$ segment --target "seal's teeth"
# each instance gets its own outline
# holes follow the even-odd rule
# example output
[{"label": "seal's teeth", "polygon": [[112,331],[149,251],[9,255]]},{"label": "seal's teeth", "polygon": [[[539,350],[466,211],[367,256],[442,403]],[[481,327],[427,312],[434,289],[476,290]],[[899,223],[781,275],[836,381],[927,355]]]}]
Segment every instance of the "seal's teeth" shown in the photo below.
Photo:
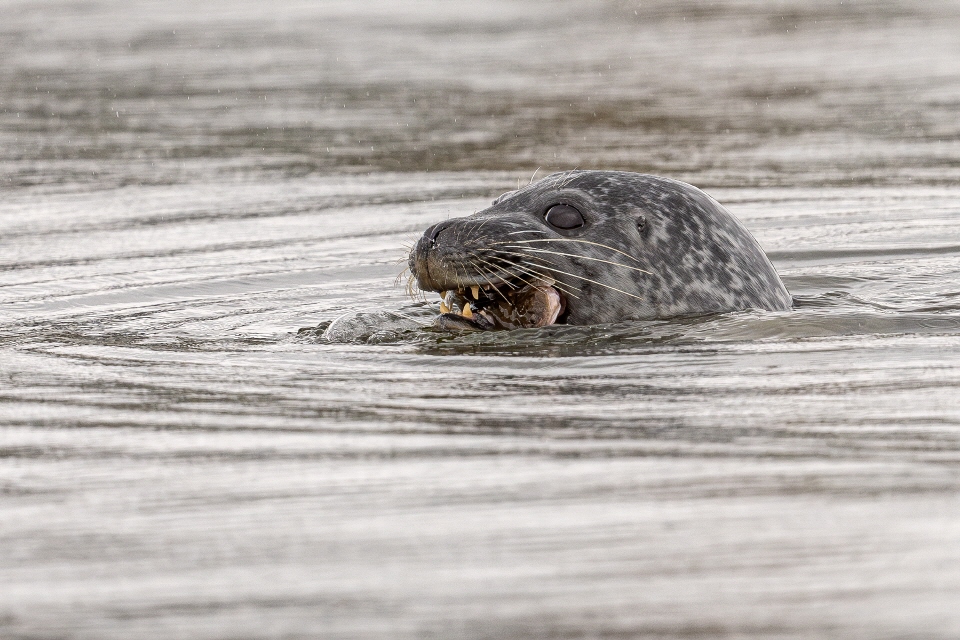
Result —
[{"label": "seal's teeth", "polygon": [[472,295],[474,300],[478,300],[479,298],[479,286],[475,285],[474,284],[471,288]]},{"label": "seal's teeth", "polygon": [[472,320],[473,314],[472,310],[469,304],[464,304],[462,314],[462,316],[467,318]]},{"label": "seal's teeth", "polygon": [[450,308],[446,305],[445,301],[441,300],[440,305],[440,309],[441,313],[448,313],[450,312]]}]

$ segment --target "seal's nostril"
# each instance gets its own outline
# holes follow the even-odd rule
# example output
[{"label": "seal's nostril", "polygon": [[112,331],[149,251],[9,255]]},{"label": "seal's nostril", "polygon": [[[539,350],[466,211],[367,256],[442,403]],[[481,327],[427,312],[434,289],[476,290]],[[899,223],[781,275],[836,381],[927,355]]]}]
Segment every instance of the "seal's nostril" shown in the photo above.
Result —
[{"label": "seal's nostril", "polygon": [[449,226],[449,222],[442,222],[433,226],[426,231],[424,235],[428,238],[430,248],[436,247],[438,235]]}]

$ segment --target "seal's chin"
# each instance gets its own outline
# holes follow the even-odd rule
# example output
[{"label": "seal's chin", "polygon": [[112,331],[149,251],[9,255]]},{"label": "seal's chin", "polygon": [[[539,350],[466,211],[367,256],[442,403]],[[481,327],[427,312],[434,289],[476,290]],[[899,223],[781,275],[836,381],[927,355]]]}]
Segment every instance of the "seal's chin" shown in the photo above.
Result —
[{"label": "seal's chin", "polygon": [[520,283],[504,282],[498,284],[475,285],[465,289],[441,291],[440,315],[434,323],[435,327],[448,330],[482,330],[542,327],[555,324],[566,309],[566,299],[554,286],[555,282],[549,278]]}]

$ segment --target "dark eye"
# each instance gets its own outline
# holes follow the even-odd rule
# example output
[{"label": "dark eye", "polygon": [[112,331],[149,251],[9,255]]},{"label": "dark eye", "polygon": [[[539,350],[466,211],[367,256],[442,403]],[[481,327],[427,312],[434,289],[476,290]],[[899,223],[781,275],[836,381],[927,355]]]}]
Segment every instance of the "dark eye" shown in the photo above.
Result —
[{"label": "dark eye", "polygon": [[580,212],[575,208],[569,205],[563,204],[557,204],[550,207],[545,214],[545,221],[552,226],[562,229],[572,229],[583,226],[584,220]]}]

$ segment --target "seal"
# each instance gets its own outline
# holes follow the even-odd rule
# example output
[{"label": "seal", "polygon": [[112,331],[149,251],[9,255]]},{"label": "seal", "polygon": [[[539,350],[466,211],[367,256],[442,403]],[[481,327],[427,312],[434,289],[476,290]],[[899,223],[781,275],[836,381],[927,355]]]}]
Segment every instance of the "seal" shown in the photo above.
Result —
[{"label": "seal", "polygon": [[688,316],[749,309],[790,310],[793,300],[770,261],[746,227],[714,199],[692,185],[662,177],[627,172],[574,170],[550,175],[523,188],[502,194],[490,207],[469,216],[450,219],[429,227],[411,250],[408,261],[412,282],[421,290],[441,293],[440,312],[434,326],[454,330],[481,330],[547,326],[554,324],[582,325]]}]

